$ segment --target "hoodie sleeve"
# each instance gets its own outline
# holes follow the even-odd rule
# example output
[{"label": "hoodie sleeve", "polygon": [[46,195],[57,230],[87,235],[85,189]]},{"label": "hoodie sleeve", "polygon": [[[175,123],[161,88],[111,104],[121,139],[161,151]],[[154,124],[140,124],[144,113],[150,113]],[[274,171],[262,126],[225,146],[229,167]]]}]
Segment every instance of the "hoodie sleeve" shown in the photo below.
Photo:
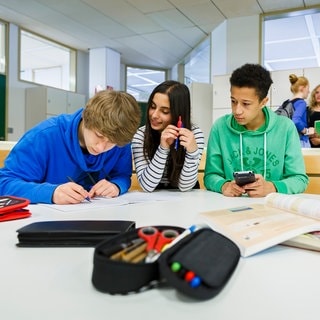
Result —
[{"label": "hoodie sleeve", "polygon": [[37,147],[35,141],[29,141],[28,137],[23,137],[11,151],[5,162],[5,167],[0,170],[0,194],[8,194],[29,199],[31,203],[52,203],[52,195],[57,186],[56,184],[47,183],[43,183],[43,177],[45,174],[46,163],[48,162],[45,144],[43,144],[41,148],[38,144]]},{"label": "hoodie sleeve", "polygon": [[219,118],[212,127],[210,133],[207,145],[205,170],[204,177],[204,184],[207,190],[221,193],[221,190],[224,183],[231,180],[226,179],[225,176],[223,160],[221,148],[220,136],[218,128],[222,125],[223,118]]},{"label": "hoodie sleeve", "polygon": [[301,148],[299,141],[299,137],[295,127],[291,122],[289,127],[286,131],[286,136],[283,141],[286,143],[285,150],[284,162],[283,167],[283,176],[279,179],[270,179],[273,183],[279,193],[294,194],[301,193],[305,191],[309,183],[309,179],[306,173],[305,165]]},{"label": "hoodie sleeve", "polygon": [[307,123],[306,110],[307,112],[306,106],[306,102],[302,99],[300,99],[294,102],[294,106],[295,110],[293,115],[292,120],[294,123],[296,127],[298,132],[300,133],[304,130],[303,129],[307,127]]}]

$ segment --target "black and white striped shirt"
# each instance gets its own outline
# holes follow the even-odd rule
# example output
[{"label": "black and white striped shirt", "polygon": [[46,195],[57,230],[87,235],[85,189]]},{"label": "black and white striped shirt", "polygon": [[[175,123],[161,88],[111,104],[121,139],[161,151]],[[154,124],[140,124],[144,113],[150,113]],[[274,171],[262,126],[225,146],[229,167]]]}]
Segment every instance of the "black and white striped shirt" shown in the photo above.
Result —
[{"label": "black and white striped shirt", "polygon": [[[152,160],[148,159],[145,159],[143,152],[144,135],[145,131],[145,126],[138,129],[133,138],[132,143],[132,149],[136,173],[140,185],[144,191],[151,192],[161,183],[164,184],[169,184],[167,173],[167,161],[170,149],[164,149],[159,145],[157,150]],[[204,148],[204,137],[203,133],[199,127],[193,125],[192,129],[198,148],[197,150],[191,153],[186,152],[185,160],[180,175],[178,185],[179,191],[187,191],[193,188],[198,179],[198,168]]]}]

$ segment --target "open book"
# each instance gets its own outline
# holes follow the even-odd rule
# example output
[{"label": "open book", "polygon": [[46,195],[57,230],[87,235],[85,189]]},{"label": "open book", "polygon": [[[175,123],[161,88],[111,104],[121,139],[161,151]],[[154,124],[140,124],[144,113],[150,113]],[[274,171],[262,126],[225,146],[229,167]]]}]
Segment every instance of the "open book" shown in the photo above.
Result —
[{"label": "open book", "polygon": [[252,204],[248,206],[237,207],[200,213],[199,219],[207,223],[211,228],[229,238],[237,244],[243,257],[249,256],[281,243],[288,245],[320,251],[320,239],[316,235],[308,234],[311,232],[320,231],[320,196],[308,195],[303,194],[297,195],[288,195],[277,193],[271,193],[265,199],[265,204]]}]

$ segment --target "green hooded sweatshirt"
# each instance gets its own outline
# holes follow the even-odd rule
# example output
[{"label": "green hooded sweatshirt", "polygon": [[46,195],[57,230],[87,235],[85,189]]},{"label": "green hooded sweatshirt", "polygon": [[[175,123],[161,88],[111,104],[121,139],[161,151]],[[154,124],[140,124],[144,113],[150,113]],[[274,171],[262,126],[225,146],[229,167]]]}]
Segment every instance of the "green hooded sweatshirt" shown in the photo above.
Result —
[{"label": "green hooded sweatshirt", "polygon": [[212,126],[207,146],[207,154],[204,178],[205,187],[209,190],[221,193],[223,184],[228,181],[234,180],[232,172],[252,170],[274,184],[277,192],[289,194],[302,193],[307,187],[309,180],[305,170],[305,166],[298,134],[294,123],[288,118],[276,114],[268,108],[264,106],[263,110],[266,120],[264,125],[258,129],[254,131],[247,130],[244,126],[238,124],[231,113],[218,119]]}]

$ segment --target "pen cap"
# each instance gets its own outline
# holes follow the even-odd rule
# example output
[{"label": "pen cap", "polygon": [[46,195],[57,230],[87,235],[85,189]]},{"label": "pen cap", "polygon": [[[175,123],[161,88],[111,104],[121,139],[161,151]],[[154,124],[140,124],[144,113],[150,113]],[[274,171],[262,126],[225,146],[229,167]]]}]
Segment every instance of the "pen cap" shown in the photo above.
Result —
[{"label": "pen cap", "polygon": [[166,279],[167,283],[175,288],[184,295],[200,300],[207,300],[217,295],[223,288],[229,280],[237,266],[240,256],[240,252],[237,246],[229,239],[209,228],[204,228],[191,233],[182,239],[173,246],[164,251],[159,258],[159,270],[161,277]]}]

